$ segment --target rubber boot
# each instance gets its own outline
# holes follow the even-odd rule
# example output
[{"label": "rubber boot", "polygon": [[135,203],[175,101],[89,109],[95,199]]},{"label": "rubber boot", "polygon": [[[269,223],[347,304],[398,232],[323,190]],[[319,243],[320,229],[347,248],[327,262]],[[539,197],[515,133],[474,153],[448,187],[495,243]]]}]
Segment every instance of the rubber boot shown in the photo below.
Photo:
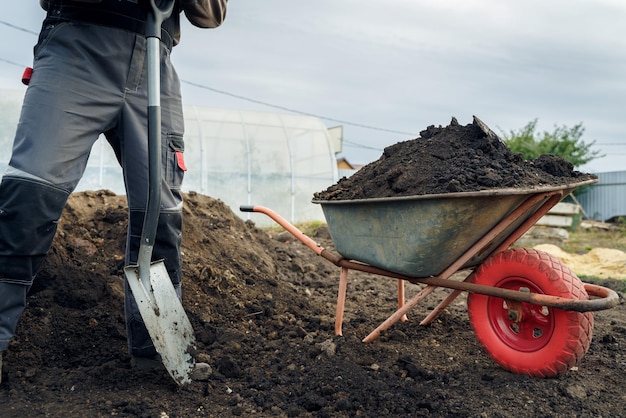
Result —
[{"label": "rubber boot", "polygon": [[26,305],[26,297],[29,287],[29,285],[0,282],[0,352],[5,351],[8,347],[11,340],[15,334],[18,321]]},{"label": "rubber boot", "polygon": [[7,349],[11,340],[14,336],[16,331],[18,321],[26,305],[26,297],[29,286],[21,284],[15,284],[0,282],[0,384],[2,381],[2,372],[3,354]]}]

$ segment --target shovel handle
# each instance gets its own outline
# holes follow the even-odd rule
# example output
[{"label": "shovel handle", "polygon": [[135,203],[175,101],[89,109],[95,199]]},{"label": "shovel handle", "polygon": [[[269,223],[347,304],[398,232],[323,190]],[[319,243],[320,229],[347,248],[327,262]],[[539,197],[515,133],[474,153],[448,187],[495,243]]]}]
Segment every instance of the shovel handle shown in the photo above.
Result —
[{"label": "shovel handle", "polygon": [[162,0],[158,7],[155,0],[150,0],[150,9],[147,16],[146,25],[147,59],[147,68],[148,82],[147,89],[148,145],[148,197],[138,257],[139,275],[146,288],[149,288],[149,271],[156,234],[160,209],[161,185],[162,178],[161,171],[161,117],[160,98],[161,94],[160,87],[160,47],[161,25],[172,13],[174,6],[174,0]]}]

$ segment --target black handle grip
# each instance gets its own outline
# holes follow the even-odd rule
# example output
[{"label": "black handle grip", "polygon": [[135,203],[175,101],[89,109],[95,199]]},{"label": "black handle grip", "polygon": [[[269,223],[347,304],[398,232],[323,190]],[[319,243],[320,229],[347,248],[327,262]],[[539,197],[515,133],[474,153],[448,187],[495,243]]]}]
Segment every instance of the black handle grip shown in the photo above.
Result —
[{"label": "black handle grip", "polygon": [[175,1],[173,0],[164,1],[159,5],[156,4],[156,0],[150,0],[150,10],[148,14],[146,26],[146,37],[153,37],[161,39],[161,26],[163,22],[171,16],[174,7]]},{"label": "black handle grip", "polygon": [[245,212],[255,212],[254,207],[253,205],[241,205],[240,207],[240,211]]}]

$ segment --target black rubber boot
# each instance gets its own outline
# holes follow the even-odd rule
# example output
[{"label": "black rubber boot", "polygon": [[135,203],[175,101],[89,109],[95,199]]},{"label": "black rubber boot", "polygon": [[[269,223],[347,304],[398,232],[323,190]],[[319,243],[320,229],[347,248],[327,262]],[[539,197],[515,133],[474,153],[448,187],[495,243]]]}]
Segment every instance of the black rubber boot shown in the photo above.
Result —
[{"label": "black rubber boot", "polygon": [[11,340],[15,334],[18,321],[26,305],[26,297],[29,287],[28,285],[0,282],[0,353],[5,351],[8,347]]}]

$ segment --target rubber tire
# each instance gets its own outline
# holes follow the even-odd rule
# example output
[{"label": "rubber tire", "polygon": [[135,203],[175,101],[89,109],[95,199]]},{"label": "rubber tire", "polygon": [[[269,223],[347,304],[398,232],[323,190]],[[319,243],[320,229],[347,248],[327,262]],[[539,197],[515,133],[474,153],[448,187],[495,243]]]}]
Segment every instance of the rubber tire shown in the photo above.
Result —
[{"label": "rubber tire", "polygon": [[[566,372],[578,364],[590,346],[593,330],[593,312],[582,313],[552,308],[539,307],[531,304],[524,304],[524,310],[528,309],[543,310],[546,320],[550,325],[545,327],[548,332],[541,336],[542,342],[527,341],[527,346],[523,347],[526,337],[513,336],[519,340],[508,340],[507,333],[511,335],[515,332],[505,327],[507,322],[512,323],[504,314],[503,299],[470,293],[467,300],[470,321],[478,340],[492,359],[504,369],[517,374],[522,374],[538,377],[554,377]],[[478,267],[470,282],[493,287],[519,288],[518,283],[529,283],[532,292],[541,293],[570,299],[587,300],[588,296],[583,284],[571,270],[557,258],[543,252],[531,249],[515,248],[491,256]],[[493,309],[499,304],[500,308]]]}]

